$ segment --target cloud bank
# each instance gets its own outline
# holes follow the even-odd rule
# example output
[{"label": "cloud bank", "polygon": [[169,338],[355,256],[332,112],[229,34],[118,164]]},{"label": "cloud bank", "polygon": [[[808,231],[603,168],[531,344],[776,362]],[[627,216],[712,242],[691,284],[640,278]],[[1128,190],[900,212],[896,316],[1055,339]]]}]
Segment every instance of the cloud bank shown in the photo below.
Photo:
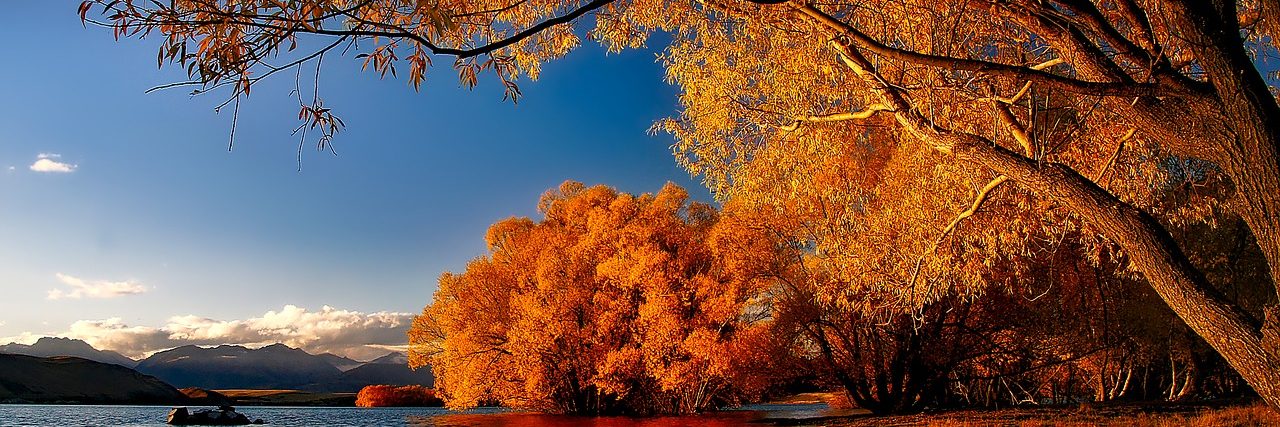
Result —
[{"label": "cloud bank", "polygon": [[70,173],[76,170],[78,166],[74,164],[65,163],[58,160],[62,155],[54,153],[41,153],[37,155],[37,160],[29,166],[30,170],[43,173]]},{"label": "cloud bank", "polygon": [[68,286],[71,290],[53,289],[48,291],[47,298],[51,300],[66,299],[95,298],[113,298],[127,295],[140,294],[146,292],[147,288],[136,281],[120,281],[116,282],[101,280],[90,281],[61,273],[56,273],[55,276],[59,281]]},{"label": "cloud bank", "polygon": [[[71,324],[68,331],[57,335],[83,340],[99,349],[116,351],[132,358],[141,358],[155,352],[184,345],[213,345],[232,344],[256,347],[279,342],[315,354],[328,352],[366,361],[383,355],[390,351],[402,351],[407,343],[407,331],[414,316],[410,313],[385,312],[365,313],[324,306],[317,312],[292,305],[285,305],[282,309],[269,311],[261,316],[240,320],[219,320],[191,315],[169,317],[165,325],[158,327],[127,325],[119,317],[100,320],[80,320]],[[14,339],[34,341],[34,335],[24,334]]]}]

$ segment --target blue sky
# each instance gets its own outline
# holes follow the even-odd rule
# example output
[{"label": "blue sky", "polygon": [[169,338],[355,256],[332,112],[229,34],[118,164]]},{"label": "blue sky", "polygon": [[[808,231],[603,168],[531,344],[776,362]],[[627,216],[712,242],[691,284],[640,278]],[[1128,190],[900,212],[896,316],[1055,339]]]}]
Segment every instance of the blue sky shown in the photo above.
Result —
[{"label": "blue sky", "polygon": [[[241,326],[293,310],[316,314],[328,306],[347,314],[416,313],[429,301],[438,275],[482,254],[485,227],[505,217],[534,215],[537,196],[567,179],[614,186],[629,192],[653,192],[669,180],[681,184],[702,201],[711,197],[672,160],[669,136],[646,134],[651,123],[676,111],[676,89],[665,84],[653,50],[607,55],[593,43],[545,67],[541,81],[523,83],[521,103],[503,102],[500,83],[484,79],[476,90],[462,89],[448,66],[433,68],[422,91],[416,94],[405,81],[359,71],[359,59],[327,58],[321,93],[348,126],[336,139],[337,156],[305,147],[301,172],[296,169],[296,100],[290,96],[292,75],[259,84],[241,109],[234,152],[227,151],[230,110],[215,115],[216,96],[191,98],[182,89],[143,94],[148,87],[183,79],[177,68],[156,69],[156,39],[113,41],[109,30],[80,26],[74,0],[11,3],[0,19],[0,37],[7,41],[0,69],[0,327],[0,338],[62,335],[78,326],[99,325],[98,344],[112,346],[111,331],[170,333],[177,317]],[[76,283],[121,294],[113,298],[72,297]],[[75,169],[62,173],[31,170],[43,159]]]}]

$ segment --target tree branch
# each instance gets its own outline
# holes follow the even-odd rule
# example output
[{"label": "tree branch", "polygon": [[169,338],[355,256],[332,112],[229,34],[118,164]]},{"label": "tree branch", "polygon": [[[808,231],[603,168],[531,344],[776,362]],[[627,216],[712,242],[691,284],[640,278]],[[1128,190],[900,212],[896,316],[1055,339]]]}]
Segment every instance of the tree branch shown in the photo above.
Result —
[{"label": "tree branch", "polygon": [[957,228],[961,221],[974,215],[981,206],[989,197],[992,191],[1010,179],[1004,175],[1000,175],[987,183],[978,193],[968,209],[959,213],[943,230],[928,250],[923,253],[917,260],[909,284],[914,288],[916,282],[923,262],[930,254],[934,253],[943,241]]},{"label": "tree branch", "polygon": [[871,52],[884,57],[905,62],[948,69],[965,71],[1031,81],[1062,90],[1085,95],[1130,97],[1135,96],[1158,95],[1164,90],[1160,87],[1149,83],[1121,83],[1082,81],[1026,67],[979,60],[958,58],[921,53],[890,47],[859,31],[850,25],[833,17],[809,4],[791,4],[807,16],[836,31],[838,35],[845,38]]},{"label": "tree branch", "polygon": [[873,105],[861,111],[855,112],[835,113],[823,115],[814,115],[803,117],[797,117],[793,123],[789,125],[780,127],[781,130],[790,132],[799,128],[802,123],[817,123],[867,119],[882,111],[891,111],[891,109],[882,105]]}]

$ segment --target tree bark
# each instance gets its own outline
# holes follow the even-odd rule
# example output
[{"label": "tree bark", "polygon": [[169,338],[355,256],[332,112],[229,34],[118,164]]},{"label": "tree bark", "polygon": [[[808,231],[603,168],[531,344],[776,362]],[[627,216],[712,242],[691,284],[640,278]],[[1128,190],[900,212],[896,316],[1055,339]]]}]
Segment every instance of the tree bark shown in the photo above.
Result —
[{"label": "tree bark", "polygon": [[1216,92],[1216,106],[1230,132],[1219,136],[1220,155],[1210,159],[1216,161],[1229,176],[1236,189],[1236,210],[1250,227],[1267,262],[1272,284],[1280,294],[1280,286],[1276,281],[1280,274],[1280,122],[1280,107],[1245,50],[1244,41],[1240,36],[1234,2],[1219,0],[1214,2],[1192,1],[1179,2],[1173,9],[1183,36],[1187,38],[1192,51]]},{"label": "tree bark", "polygon": [[1169,234],[1153,217],[1125,203],[1076,172],[1062,165],[1050,164],[1040,165],[1002,148],[979,141],[956,140],[953,151],[958,158],[992,169],[1009,176],[1028,190],[1066,206],[1124,250],[1128,256],[1133,269],[1143,274],[1152,287],[1182,320],[1224,357],[1272,407],[1280,407],[1280,360],[1267,348],[1259,321],[1236,305],[1229,302],[1213,288],[1180,250]]},{"label": "tree bark", "polygon": [[[1128,256],[1131,268],[1144,275],[1150,285],[1181,319],[1228,361],[1271,407],[1280,409],[1280,359],[1272,349],[1275,335],[1272,329],[1263,330],[1260,322],[1239,306],[1226,300],[1191,263],[1167,231],[1150,215],[1126,203],[1085,177],[1063,165],[1037,162],[1008,150],[985,138],[939,127],[916,110],[900,89],[888,85],[876,71],[874,65],[853,46],[854,37],[841,36],[834,44],[848,66],[892,109],[899,124],[938,151],[951,154],[960,160],[1008,176],[1027,190],[1065,206],[1122,249]],[[852,27],[811,6],[803,5],[796,8],[817,23],[840,35],[855,33]],[[1274,317],[1268,316],[1268,325],[1274,321]]]}]

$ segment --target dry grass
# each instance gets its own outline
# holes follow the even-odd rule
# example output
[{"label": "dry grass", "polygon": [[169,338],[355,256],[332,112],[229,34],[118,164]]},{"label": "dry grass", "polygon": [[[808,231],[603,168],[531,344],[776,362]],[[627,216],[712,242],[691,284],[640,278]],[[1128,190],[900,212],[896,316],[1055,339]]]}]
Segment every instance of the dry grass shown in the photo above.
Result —
[{"label": "dry grass", "polygon": [[214,390],[217,392],[229,397],[238,398],[256,398],[272,396],[284,394],[305,393],[297,390],[291,390],[253,389],[227,389],[223,390]]},{"label": "dry grass", "polygon": [[1257,405],[1211,409],[1187,416],[1177,415],[1165,417],[1141,417],[1135,420],[1134,425],[1146,427],[1172,427],[1176,426],[1197,427],[1255,426],[1280,426],[1280,414],[1263,405]]},{"label": "dry grass", "polygon": [[214,390],[232,399],[239,405],[260,406],[354,406],[356,393],[317,393],[292,390],[227,389],[229,390]]},{"label": "dry grass", "polygon": [[1069,427],[1104,426],[1169,427],[1225,427],[1248,426],[1280,426],[1280,414],[1260,403],[1229,406],[1207,404],[1203,405],[1149,405],[1137,404],[1106,406],[1083,406],[1076,408],[1040,408],[979,411],[975,410],[955,411],[905,416],[848,418],[832,424],[842,426],[909,426],[954,427],[998,426],[1037,427],[1064,426]]}]

